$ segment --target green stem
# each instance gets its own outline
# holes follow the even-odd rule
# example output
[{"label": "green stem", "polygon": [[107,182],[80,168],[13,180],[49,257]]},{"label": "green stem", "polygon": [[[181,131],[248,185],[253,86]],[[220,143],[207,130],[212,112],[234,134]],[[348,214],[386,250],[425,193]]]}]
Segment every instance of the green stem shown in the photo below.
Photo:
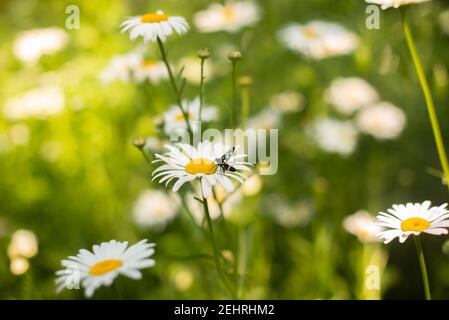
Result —
[{"label": "green stem", "polygon": [[245,84],[246,85],[241,85],[241,92],[242,108],[241,113],[240,126],[245,129],[246,122],[248,118],[250,111],[250,86]]},{"label": "green stem", "polygon": [[184,119],[186,123],[188,131],[191,137],[193,136],[193,132],[189,121],[189,117],[188,113],[184,109],[182,105],[182,99],[180,91],[176,83],[176,79],[175,78],[172,70],[169,63],[165,49],[163,43],[158,36],[157,40],[159,48],[161,54],[161,58],[165,65],[168,73],[171,85],[174,91],[177,103],[184,117]]},{"label": "green stem", "polygon": [[233,98],[232,107],[232,128],[233,126],[234,128],[237,123],[237,83],[236,79],[237,75],[237,66],[236,68],[237,63],[236,61],[232,61],[232,94]]},{"label": "green stem", "polygon": [[205,59],[203,58],[201,58],[201,65],[200,72],[201,76],[200,81],[200,98],[199,117],[199,121],[203,120],[202,119],[202,110],[204,102],[204,78],[205,80],[204,73],[204,63]]},{"label": "green stem", "polygon": [[429,85],[426,78],[423,67],[421,62],[414,42],[406,15],[406,9],[401,10],[402,25],[406,40],[416,71],[425,99],[430,120],[439,157],[446,181],[449,181],[449,166],[442,136],[434,104]]},{"label": "green stem", "polygon": [[431,296],[428,277],[426,265],[424,256],[422,248],[421,241],[419,236],[414,236],[415,245],[416,247],[419,261],[422,275],[423,287],[424,287],[425,295],[426,300],[431,300]]},{"label": "green stem", "polygon": [[227,280],[222,270],[220,262],[220,256],[216,242],[213,229],[212,222],[209,211],[207,200],[203,194],[202,199],[203,207],[208,227],[212,244],[214,256],[215,265],[219,276],[227,288],[231,293],[235,298],[235,292],[234,290]]}]

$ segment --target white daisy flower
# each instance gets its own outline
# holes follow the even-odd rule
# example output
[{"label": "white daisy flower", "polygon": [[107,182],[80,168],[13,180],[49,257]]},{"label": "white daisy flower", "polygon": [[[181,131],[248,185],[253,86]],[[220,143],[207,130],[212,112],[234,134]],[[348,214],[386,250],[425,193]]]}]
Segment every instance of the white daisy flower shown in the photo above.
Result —
[{"label": "white daisy flower", "polygon": [[[180,109],[178,105],[172,105],[167,112],[165,112],[163,116],[164,120],[164,131],[168,136],[174,130],[181,129],[186,130],[187,128],[186,122],[183,114]],[[188,115],[190,124],[194,131],[196,129],[195,122],[200,121],[199,115],[200,107],[200,99],[201,98],[197,97],[191,101],[187,100],[183,100],[182,105],[187,115]],[[208,122],[215,120],[217,117],[218,112],[216,106],[208,106],[204,105],[202,109],[201,116],[201,121]]]},{"label": "white daisy flower", "polygon": [[154,84],[158,84],[160,81],[168,78],[168,73],[165,64],[159,60],[145,58],[146,47],[142,46],[128,53],[114,56],[110,61],[108,65],[100,75],[100,79],[103,84],[106,84],[111,82],[117,80],[127,83],[133,81],[141,83],[147,80]]},{"label": "white daisy flower", "polygon": [[65,98],[64,93],[60,87],[55,85],[47,85],[29,91],[9,99],[6,103],[4,109],[4,114],[6,118],[13,120],[19,120],[31,117],[43,119],[60,113],[63,111],[65,104]]},{"label": "white daisy flower", "polygon": [[[232,152],[233,147],[230,147],[218,142],[213,144],[208,141],[198,143],[197,148],[188,144],[179,144],[179,149],[170,145],[165,146],[170,152],[155,155],[157,159],[152,162],[164,162],[165,164],[153,171],[153,180],[159,179],[160,184],[165,182],[166,186],[172,181],[176,180],[172,189],[175,193],[185,183],[196,179],[200,179],[203,196],[207,198],[211,196],[212,192],[212,187],[218,183],[224,187],[228,192],[232,192],[235,187],[231,179],[243,183],[246,176],[238,171],[252,171],[249,167],[252,164],[240,160],[246,157],[246,155]],[[216,161],[228,152],[230,156],[226,163],[234,169],[233,171],[229,170],[222,170]]]},{"label": "white daisy flower", "polygon": [[61,262],[62,266],[66,268],[56,272],[57,278],[56,280],[57,292],[60,292],[63,288],[73,286],[73,281],[80,281],[85,290],[85,297],[92,297],[96,289],[103,285],[110,286],[118,275],[123,275],[133,279],[141,279],[142,275],[140,269],[148,268],[155,265],[155,261],[149,258],[155,253],[155,243],[149,244],[145,239],[127,248],[128,242],[121,242],[114,240],[93,246],[93,252],[82,248],[76,256],[71,256]]},{"label": "white daisy flower", "polygon": [[221,31],[232,32],[237,32],[244,27],[253,25],[260,20],[260,9],[256,2],[252,1],[228,1],[224,4],[216,3],[211,4],[206,10],[196,13],[193,19],[195,25],[200,32],[206,32],[204,33]]},{"label": "white daisy flower", "polygon": [[387,9],[393,7],[393,8],[397,8],[404,5],[415,4],[431,1],[432,0],[364,0],[368,3],[377,4],[375,5],[380,5],[383,10]]},{"label": "white daisy flower", "polygon": [[301,53],[306,56],[318,60],[335,56],[349,54],[355,50],[360,42],[358,36],[353,33],[348,31],[342,26],[336,23],[315,20],[303,25],[296,23],[292,23],[281,29],[278,35],[279,39],[285,46],[291,50]]},{"label": "white daisy flower", "polygon": [[344,156],[350,155],[355,149],[357,144],[358,132],[357,130],[351,121],[342,121],[329,118],[324,118],[316,121],[309,130],[309,134],[314,138],[320,148],[326,152],[337,153]]},{"label": "white daisy flower", "polygon": [[48,28],[34,29],[22,32],[19,35],[14,42],[13,47],[13,52],[18,59],[24,62],[32,64],[36,63],[42,55],[49,55],[57,52],[65,47],[69,41],[69,35],[65,30],[57,27],[50,27]]},{"label": "white daisy flower", "polygon": [[347,78],[338,78],[332,81],[330,87],[326,90],[324,95],[326,102],[333,106],[335,109],[343,114],[349,115],[369,104],[376,102],[379,98],[377,91],[368,82],[361,78],[355,77],[351,77]]},{"label": "white daisy flower", "polygon": [[448,234],[447,228],[449,227],[449,212],[446,208],[448,203],[438,206],[431,207],[431,201],[426,201],[421,204],[419,203],[412,203],[393,205],[392,208],[387,210],[388,213],[380,212],[377,217],[379,227],[380,226],[388,229],[379,233],[378,232],[378,237],[383,240],[386,244],[390,242],[397,237],[400,243],[404,243],[410,235],[418,236],[422,232],[435,235]]},{"label": "white daisy flower", "polygon": [[346,231],[358,237],[361,242],[376,242],[380,240],[376,235],[384,229],[377,224],[375,218],[371,214],[364,210],[360,210],[355,213],[351,215],[346,217],[343,222],[343,226]]},{"label": "white daisy flower", "polygon": [[163,43],[170,34],[174,31],[180,35],[186,33],[189,29],[189,25],[183,17],[177,16],[169,16],[162,11],[158,11],[155,13],[148,13],[141,16],[130,17],[123,22],[120,27],[122,32],[130,31],[130,39],[133,41],[142,35],[144,42],[153,41],[157,41],[158,37]]},{"label": "white daisy flower", "polygon": [[270,108],[275,111],[281,113],[301,112],[304,108],[305,102],[305,97],[300,93],[292,90],[288,90],[278,93],[271,97],[270,102]]},{"label": "white daisy flower", "polygon": [[135,80],[140,83],[146,80],[154,84],[158,84],[162,80],[168,79],[169,75],[166,67],[163,61],[151,59],[143,59],[140,64],[133,69],[133,75]]},{"label": "white daisy flower", "polygon": [[376,138],[381,139],[393,139],[399,136],[406,124],[406,117],[404,112],[399,108],[388,102],[382,102],[363,109],[357,114],[356,123],[360,131],[370,134]]},{"label": "white daisy flower", "polygon": [[21,229],[16,231],[15,231],[11,238],[11,241],[8,246],[7,252],[9,257],[12,259],[17,257],[28,258],[28,259],[34,257],[38,252],[38,241],[36,236],[34,232],[29,230]]},{"label": "white daisy flower", "polygon": [[108,65],[100,75],[100,81],[105,84],[118,80],[126,83],[132,81],[133,70],[136,70],[142,63],[142,55],[138,51],[134,51],[129,53],[115,56],[111,59]]},{"label": "white daisy flower", "polygon": [[169,195],[162,191],[156,190],[147,190],[141,194],[134,204],[133,215],[135,223],[139,226],[143,228],[153,227],[157,229],[162,230],[176,217],[179,205],[178,199],[173,194]]}]

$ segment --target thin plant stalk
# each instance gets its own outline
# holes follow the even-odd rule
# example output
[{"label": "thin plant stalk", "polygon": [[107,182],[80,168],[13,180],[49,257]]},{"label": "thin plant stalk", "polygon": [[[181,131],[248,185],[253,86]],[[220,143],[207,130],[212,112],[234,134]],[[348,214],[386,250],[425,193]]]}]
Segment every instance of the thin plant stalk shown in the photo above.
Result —
[{"label": "thin plant stalk", "polygon": [[193,131],[190,124],[189,120],[189,116],[187,112],[188,111],[185,111],[182,105],[182,101],[181,92],[177,85],[175,77],[169,63],[165,49],[162,41],[158,36],[157,40],[159,48],[161,54],[161,58],[165,65],[168,73],[171,85],[174,91],[177,103],[184,117],[184,119],[186,123],[188,131],[191,137],[193,136]]},{"label": "thin plant stalk", "polygon": [[216,243],[214,232],[208,206],[207,199],[202,194],[202,201],[204,212],[206,219],[210,235],[210,241],[211,239],[213,249],[215,265],[219,276],[227,288],[233,296],[234,298],[235,296],[235,292],[234,290],[228,281],[222,270],[220,260],[220,256],[217,244]]},{"label": "thin plant stalk", "polygon": [[200,77],[201,75],[200,82],[200,91],[199,96],[200,100],[199,115],[199,119],[201,122],[202,118],[202,112],[204,101],[204,81],[205,77],[204,72],[204,65],[205,59],[203,58],[201,58],[200,69]]},{"label": "thin plant stalk", "polygon": [[431,300],[431,296],[429,283],[427,270],[424,256],[422,248],[421,241],[419,236],[414,236],[415,246],[416,246],[419,262],[422,275],[422,278],[425,295],[426,300]]},{"label": "thin plant stalk", "polygon": [[233,96],[232,105],[232,123],[231,121],[233,128],[237,123],[237,83],[236,79],[237,75],[237,61],[233,59],[232,64],[232,98]]},{"label": "thin plant stalk", "polygon": [[242,107],[241,110],[240,125],[243,129],[244,128],[250,112],[250,83],[241,83],[241,103]]},{"label": "thin plant stalk", "polygon": [[[406,15],[406,9],[401,10],[402,25],[406,40],[416,71],[426,102],[428,112],[439,157],[446,182],[449,181],[449,166],[440,127],[435,109],[435,107],[428,82],[426,78],[424,70],[416,48],[415,44]],[[449,184],[447,184],[448,190],[449,188]]]}]

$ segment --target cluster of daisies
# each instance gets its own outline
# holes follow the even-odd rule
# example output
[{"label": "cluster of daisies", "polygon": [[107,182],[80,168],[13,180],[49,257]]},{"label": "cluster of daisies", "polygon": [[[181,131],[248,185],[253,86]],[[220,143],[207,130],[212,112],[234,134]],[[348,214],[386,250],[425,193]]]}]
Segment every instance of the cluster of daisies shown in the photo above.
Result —
[{"label": "cluster of daisies", "polygon": [[[243,184],[247,177],[244,173],[251,171],[251,164],[244,161],[246,154],[238,153],[238,146],[228,146],[220,142],[203,141],[195,146],[189,144],[165,145],[166,152],[155,155],[154,163],[161,165],[153,171],[153,179],[168,186],[171,182],[171,189],[176,193],[185,183],[191,183],[194,189],[198,187],[204,202],[220,188],[231,195],[238,184]],[[62,261],[63,269],[57,272],[56,284],[58,292],[65,288],[77,288],[81,284],[85,289],[85,297],[92,297],[96,289],[102,286],[110,286],[117,276],[121,274],[133,279],[138,279],[142,277],[141,269],[154,266],[155,262],[151,257],[155,251],[155,244],[149,243],[145,239],[127,248],[129,243],[113,240],[93,246],[93,252],[82,248],[77,255]],[[144,53],[145,49],[139,48],[129,54],[113,59],[110,66],[102,75],[102,81],[107,82],[118,78],[123,81],[143,81],[148,80],[155,82],[170,76],[168,66],[155,61],[148,61]],[[183,17],[169,16],[161,11],[127,19],[121,26],[122,32],[129,32],[131,41],[141,36],[145,42],[157,42],[161,45],[173,33],[183,34],[190,28]],[[202,106],[199,98],[181,101],[180,105],[171,106],[164,116],[164,131],[167,136],[175,130],[187,130],[197,121],[211,121],[217,117],[217,108],[212,106]],[[149,204],[158,203],[159,217],[152,215],[149,224],[163,228],[168,221],[174,217],[179,204],[175,199],[161,192],[145,193],[135,205],[135,218],[143,224],[149,221],[145,211]],[[206,12],[200,13],[195,18],[197,22],[210,31],[210,26],[204,26],[204,15],[215,15],[210,12],[218,10],[226,18],[221,22],[225,25],[230,22],[235,23],[249,17],[237,14],[242,7],[247,9],[255,5],[251,2],[246,3],[211,6]],[[226,164],[233,170],[224,170],[219,161],[226,154]],[[221,212],[218,208],[211,207],[211,212]],[[240,28],[246,24],[240,24]],[[257,10],[252,14],[257,14]]]},{"label": "cluster of daisies", "polygon": [[[191,184],[194,190],[199,189],[204,201],[212,195],[214,190],[219,188],[231,194],[238,184],[243,184],[247,176],[245,172],[251,171],[251,164],[244,161],[246,155],[233,152],[236,148],[217,142],[204,141],[195,146],[189,144],[165,145],[165,152],[157,153],[155,163],[161,165],[153,171],[153,178],[176,192],[186,184]],[[56,284],[58,292],[64,288],[75,288],[81,284],[85,289],[85,295],[90,298],[100,286],[110,286],[120,274],[133,279],[141,279],[141,270],[156,265],[152,257],[156,246],[145,239],[129,247],[127,242],[113,240],[93,246],[92,251],[81,249],[76,256],[71,256],[62,261],[63,269],[57,272]],[[446,234],[449,226],[449,212],[446,205],[431,207],[430,201],[418,204],[395,205],[385,213],[380,212],[375,223],[367,213],[362,212],[346,219],[344,224],[348,231],[367,241],[379,238],[387,243],[398,237],[402,243],[410,236],[417,236],[423,233],[439,235]],[[379,98],[375,90],[359,79],[340,79],[334,82],[325,95],[329,103],[344,114],[351,114],[363,107],[357,117],[360,129],[381,139],[393,138],[401,132],[406,118],[397,108],[387,103],[372,105]],[[313,21],[304,25],[291,23],[279,32],[279,39],[290,49],[312,58],[321,59],[350,53],[358,46],[358,37],[337,24],[320,21]],[[253,0],[220,4],[212,4],[205,10],[197,13],[194,18],[195,26],[202,32],[213,32],[220,31],[235,32],[260,20],[260,10]],[[146,42],[164,42],[172,33],[185,34],[190,27],[184,18],[158,11],[127,19],[121,26],[123,32],[129,32],[131,41],[141,37]],[[139,49],[131,53],[114,59],[102,77],[104,82],[119,78],[124,81],[141,81],[148,80],[155,82],[168,77],[167,71],[161,61],[145,59],[144,50]],[[175,129],[186,129],[191,121],[216,119],[216,107],[206,106],[200,119],[200,103],[198,99],[181,101],[181,111],[178,106],[171,108],[164,116],[164,131],[167,133]],[[161,191],[143,194],[135,209],[136,219],[148,221],[142,211],[150,203],[164,204],[158,208],[162,219],[153,218],[163,227],[168,217],[173,218],[179,203]],[[336,148],[330,146],[339,143],[335,137],[335,129],[343,131],[343,138],[356,136],[356,131],[347,124],[327,119],[323,131],[329,136],[334,136],[332,143],[324,143],[329,150],[349,154],[355,144]],[[415,0],[370,0],[385,8],[425,1]],[[227,164],[234,170],[223,170],[218,161],[223,155],[227,155]],[[281,223],[291,223],[291,215],[279,215]],[[345,97],[338,96],[343,92]]]},{"label": "cluster of daisies", "polygon": [[355,150],[359,133],[364,133],[370,135],[379,140],[387,140],[397,138],[403,130],[406,124],[406,117],[403,110],[389,102],[381,101],[378,93],[366,80],[356,77],[351,77],[347,78],[339,78],[334,80],[325,92],[324,97],[325,102],[329,105],[337,112],[339,117],[331,118],[332,117],[320,118],[310,126],[309,131],[310,136],[314,139],[320,148],[326,152],[337,153],[344,156],[350,155]]}]

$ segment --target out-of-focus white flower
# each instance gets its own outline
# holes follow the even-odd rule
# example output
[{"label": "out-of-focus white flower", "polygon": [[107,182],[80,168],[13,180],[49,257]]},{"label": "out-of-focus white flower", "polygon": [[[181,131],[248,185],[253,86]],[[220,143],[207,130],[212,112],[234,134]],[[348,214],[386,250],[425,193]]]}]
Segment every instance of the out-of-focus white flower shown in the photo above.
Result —
[{"label": "out-of-focus white flower", "polygon": [[48,85],[27,92],[12,98],[7,101],[4,108],[4,114],[6,118],[13,120],[19,120],[30,117],[41,118],[46,118],[60,113],[63,111],[65,104],[65,97],[63,92],[60,87],[53,85]]},{"label": "out-of-focus white flower", "polygon": [[118,80],[125,82],[130,82],[132,79],[133,71],[137,69],[142,64],[143,60],[142,54],[138,50],[125,54],[116,56],[111,59],[108,65],[100,75],[100,79],[103,84],[106,84],[113,81]]},{"label": "out-of-focus white flower", "polygon": [[168,195],[162,191],[156,190],[147,190],[141,194],[134,204],[133,215],[135,223],[142,228],[151,227],[162,230],[176,217],[179,205],[178,199],[172,194]]},{"label": "out-of-focus white flower", "polygon": [[228,1],[224,4],[216,3],[211,4],[208,8],[195,14],[193,20],[195,25],[200,32],[215,32],[219,31],[236,32],[244,27],[253,25],[260,20],[260,11],[259,7],[255,1],[245,0],[247,1]]},{"label": "out-of-focus white flower", "polygon": [[[178,105],[172,105],[167,112],[164,113],[164,131],[167,135],[171,134],[173,130],[182,129],[187,129],[185,118]],[[197,127],[193,124],[197,121],[199,121],[200,101],[199,97],[198,97],[190,101],[188,100],[182,100],[182,105],[187,115],[188,115],[190,124],[193,130]],[[208,106],[204,105],[202,110],[201,117],[201,121],[206,122],[214,121],[217,117],[217,108],[214,106]]]},{"label": "out-of-focus white flower", "polygon": [[281,29],[278,35],[281,42],[288,48],[293,51],[301,53],[306,56],[318,60],[335,56],[350,54],[356,49],[359,43],[359,39],[357,35],[348,31],[342,26],[336,23],[315,20],[304,24],[292,23]]},{"label": "out-of-focus white flower", "polygon": [[158,84],[160,81],[168,78],[168,72],[163,61],[145,58],[146,46],[142,46],[128,53],[120,55],[117,55],[111,59],[108,65],[100,75],[100,79],[103,84],[106,84],[111,82],[117,80],[127,83],[128,82],[136,82],[140,83],[146,80],[154,84]]},{"label": "out-of-focus white flower", "polygon": [[326,152],[337,153],[344,156],[348,156],[354,151],[357,144],[358,132],[351,121],[343,121],[327,118],[322,118],[315,122],[310,129],[309,133],[314,139],[320,148]]},{"label": "out-of-focus white flower", "polygon": [[126,32],[129,31],[132,42],[140,36],[144,39],[144,42],[153,41],[157,41],[158,38],[164,42],[166,38],[175,32],[181,35],[185,33],[189,30],[189,25],[183,17],[177,16],[170,16],[159,10],[154,13],[149,13],[139,16],[128,18],[122,23],[120,27],[122,32]]},{"label": "out-of-focus white flower", "polygon": [[16,231],[12,236],[7,251],[9,256],[11,260],[18,257],[27,258],[32,258],[37,254],[38,250],[38,243],[36,235],[32,231],[28,230],[21,229]]},{"label": "out-of-focus white flower", "polygon": [[57,277],[55,282],[57,287],[57,293],[70,285],[73,285],[74,280],[80,281],[85,290],[85,296],[89,298],[92,297],[96,289],[102,286],[110,286],[120,274],[135,280],[140,280],[142,277],[141,269],[152,267],[155,265],[154,259],[149,258],[154,254],[156,244],[150,243],[145,239],[129,247],[127,241],[123,242],[112,240],[108,242],[104,242],[99,245],[94,245],[92,252],[82,248],[76,256],[70,256],[66,259],[61,261],[61,265],[65,268],[56,272]]},{"label": "out-of-focus white flower", "polygon": [[348,78],[339,78],[334,80],[325,92],[325,100],[330,104],[335,107],[336,110],[344,114],[350,115],[357,110],[370,104],[376,102],[379,98],[377,91],[366,81],[363,79],[355,77]]},{"label": "out-of-focus white flower", "polygon": [[18,59],[24,62],[32,64],[37,62],[42,55],[49,55],[55,53],[65,47],[69,40],[68,33],[63,29],[56,27],[49,27],[51,28],[34,29],[20,33],[13,43],[13,52]]},{"label": "out-of-focus white flower", "polygon": [[[186,79],[190,83],[196,85],[200,84],[201,77],[200,62],[199,58],[187,56],[181,59],[178,63],[179,68],[183,68],[182,77]],[[204,81],[207,82],[213,78],[215,74],[215,69],[213,63],[208,59],[204,61],[204,67],[203,71],[205,76]]]},{"label": "out-of-focus white flower", "polygon": [[162,61],[159,61],[151,59],[144,59],[133,71],[134,78],[138,82],[142,82],[148,79],[151,83],[156,84],[163,80],[168,79],[168,72],[165,65]]},{"label": "out-of-focus white flower", "polygon": [[358,237],[361,242],[376,242],[380,241],[376,234],[384,230],[376,222],[375,217],[371,215],[371,214],[364,210],[360,210],[355,213],[345,218],[343,222],[343,226],[346,231]]},{"label": "out-of-focus white flower", "polygon": [[258,129],[276,129],[280,127],[282,120],[281,113],[270,108],[266,108],[261,111],[257,114],[249,118],[247,122],[247,128]]},{"label": "out-of-focus white flower", "polygon": [[272,97],[270,101],[270,106],[274,111],[282,113],[298,112],[303,110],[305,101],[304,103],[305,98],[301,93],[294,91],[285,91],[277,94]]},{"label": "out-of-focus white flower", "polygon": [[155,137],[148,137],[146,140],[145,144],[143,147],[145,151],[148,151],[152,153],[159,153],[163,151],[165,143],[166,144],[168,143],[162,139]]},{"label": "out-of-focus white flower", "polygon": [[256,174],[253,174],[247,179],[241,187],[241,191],[244,196],[252,196],[258,194],[261,190],[263,186],[263,181],[260,175]]},{"label": "out-of-focus white flower", "polygon": [[397,8],[404,5],[415,4],[431,1],[432,0],[364,0],[368,3],[376,4],[381,6],[382,9],[387,9],[393,7],[393,8]]},{"label": "out-of-focus white flower", "polygon": [[20,257],[16,257],[10,260],[10,270],[13,275],[21,275],[26,273],[29,269],[30,265],[28,259]]},{"label": "out-of-focus white flower", "polygon": [[388,102],[382,102],[363,109],[357,114],[356,123],[360,131],[370,134],[379,139],[393,139],[399,136],[406,124],[406,117],[404,112],[399,108]]},{"label": "out-of-focus white flower", "polygon": [[449,35],[449,10],[445,10],[439,14],[438,21],[441,28],[443,32],[447,35]]},{"label": "out-of-focus white flower", "polygon": [[181,267],[182,268],[177,268],[171,273],[172,280],[175,286],[179,291],[183,292],[188,290],[192,287],[194,280],[194,276],[192,272],[188,269]]},{"label": "out-of-focus white flower", "polygon": [[310,221],[313,215],[313,209],[311,203],[307,200],[301,200],[291,204],[284,198],[278,195],[270,195],[266,197],[264,202],[264,206],[269,214],[274,220],[278,224],[286,228],[293,228],[302,226],[307,225]]}]

